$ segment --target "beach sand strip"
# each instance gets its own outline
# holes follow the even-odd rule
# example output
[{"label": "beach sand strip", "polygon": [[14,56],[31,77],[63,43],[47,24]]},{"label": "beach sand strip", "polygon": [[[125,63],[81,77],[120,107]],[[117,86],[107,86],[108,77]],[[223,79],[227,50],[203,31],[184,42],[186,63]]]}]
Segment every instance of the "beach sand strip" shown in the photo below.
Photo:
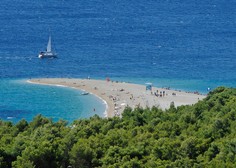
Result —
[{"label": "beach sand strip", "polygon": [[146,89],[146,85],[141,85],[135,84],[116,81],[98,80],[88,79],[54,78],[42,78],[38,79],[31,79],[27,82],[38,84],[53,85],[57,85],[70,87],[84,91],[97,96],[105,101],[107,105],[106,110],[106,117],[120,116],[126,106],[128,106],[132,108],[141,107],[143,108],[156,106],[164,110],[169,108],[171,103],[174,103],[175,107],[183,105],[191,105],[196,103],[206,97],[206,96],[198,93],[194,93],[186,92],[178,90],[171,90],[167,88],[160,88],[152,87],[152,91]]}]

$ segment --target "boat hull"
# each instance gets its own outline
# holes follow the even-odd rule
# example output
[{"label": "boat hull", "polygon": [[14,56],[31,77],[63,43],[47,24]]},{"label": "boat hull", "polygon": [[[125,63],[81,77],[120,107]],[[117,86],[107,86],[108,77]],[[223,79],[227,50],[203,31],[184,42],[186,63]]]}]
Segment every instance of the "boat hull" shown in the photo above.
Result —
[{"label": "boat hull", "polygon": [[38,56],[38,58],[42,58],[40,59],[47,58],[57,58],[57,55],[52,53],[49,54],[45,53],[42,54],[41,52]]}]

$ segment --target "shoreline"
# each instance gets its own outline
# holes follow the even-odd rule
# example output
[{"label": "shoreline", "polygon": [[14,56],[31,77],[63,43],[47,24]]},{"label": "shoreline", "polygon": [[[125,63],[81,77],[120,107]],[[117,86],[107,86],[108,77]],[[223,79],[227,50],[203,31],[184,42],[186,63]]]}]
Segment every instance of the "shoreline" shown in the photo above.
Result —
[{"label": "shoreline", "polygon": [[164,110],[169,108],[173,101],[175,106],[187,105],[191,105],[196,103],[207,96],[202,95],[198,93],[186,92],[178,90],[172,90],[168,88],[160,88],[152,87],[152,92],[146,90],[146,86],[144,85],[129,83],[114,81],[86,79],[72,78],[71,79],[67,78],[40,78],[34,79],[27,80],[27,82],[35,84],[54,85],[52,86],[68,87],[80,90],[92,94],[100,99],[104,102],[106,106],[105,117],[120,116],[127,105],[133,109],[137,107],[143,107],[141,108],[156,106]]}]

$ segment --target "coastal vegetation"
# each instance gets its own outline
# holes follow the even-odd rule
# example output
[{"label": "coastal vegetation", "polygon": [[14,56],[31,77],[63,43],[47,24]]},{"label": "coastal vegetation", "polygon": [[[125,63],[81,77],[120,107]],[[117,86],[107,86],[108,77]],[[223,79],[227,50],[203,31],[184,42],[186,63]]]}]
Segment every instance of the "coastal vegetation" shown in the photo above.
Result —
[{"label": "coastal vegetation", "polygon": [[84,167],[135,167],[133,168],[149,167],[236,167],[236,89],[231,88],[219,87],[208,94],[206,98],[194,105],[181,106],[176,108],[173,103],[168,110],[162,110],[157,107],[148,108],[144,109],[140,108],[132,109],[128,107],[124,110],[121,118],[116,117],[112,118],[101,118],[96,115],[88,119],[79,119],[70,124],[62,120],[55,122],[40,115],[36,116],[32,122],[22,120],[16,124],[4,121],[0,121],[0,167],[18,167],[31,168],[29,167],[44,168],[60,167],[63,168],[70,167],[75,168]]}]

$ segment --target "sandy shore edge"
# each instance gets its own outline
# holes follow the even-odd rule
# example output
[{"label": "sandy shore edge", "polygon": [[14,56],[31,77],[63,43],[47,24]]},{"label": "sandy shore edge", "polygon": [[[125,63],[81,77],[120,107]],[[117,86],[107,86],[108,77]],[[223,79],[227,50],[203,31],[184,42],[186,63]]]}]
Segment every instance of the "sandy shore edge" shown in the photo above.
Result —
[{"label": "sandy shore edge", "polygon": [[138,107],[144,107],[142,108],[148,107],[157,106],[162,109],[168,109],[173,102],[175,106],[186,105],[191,105],[196,103],[206,97],[202,95],[196,92],[196,93],[172,90],[168,88],[159,88],[153,87],[152,92],[146,89],[146,85],[141,85],[121,82],[115,81],[95,80],[91,79],[63,78],[40,78],[36,79],[31,79],[27,80],[28,83],[48,85],[58,86],[63,87],[69,87],[83,91],[94,95],[103,100],[106,105],[106,110],[104,114],[106,118],[107,117],[120,116],[125,107],[128,106],[132,108]]}]

